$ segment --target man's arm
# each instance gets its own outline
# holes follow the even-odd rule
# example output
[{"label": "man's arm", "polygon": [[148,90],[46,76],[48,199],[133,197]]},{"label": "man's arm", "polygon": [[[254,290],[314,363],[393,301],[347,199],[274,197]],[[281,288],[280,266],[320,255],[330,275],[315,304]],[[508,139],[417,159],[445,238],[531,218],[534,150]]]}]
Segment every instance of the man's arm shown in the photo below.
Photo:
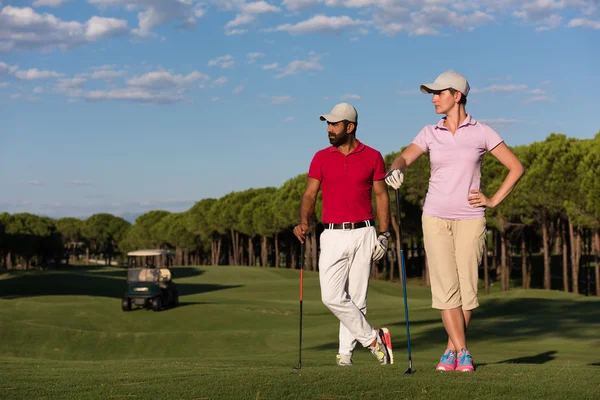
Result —
[{"label": "man's arm", "polygon": [[389,201],[389,197],[386,184],[384,180],[373,181],[373,187],[375,195],[376,205],[376,211],[379,223],[380,232],[385,232],[389,231],[390,210]]},{"label": "man's arm", "polygon": [[294,227],[294,235],[303,243],[305,238],[305,234],[310,230],[310,225],[309,223],[310,219],[314,213],[317,196],[320,186],[320,181],[316,179],[308,177],[305,191],[302,197],[300,211],[300,223]]}]

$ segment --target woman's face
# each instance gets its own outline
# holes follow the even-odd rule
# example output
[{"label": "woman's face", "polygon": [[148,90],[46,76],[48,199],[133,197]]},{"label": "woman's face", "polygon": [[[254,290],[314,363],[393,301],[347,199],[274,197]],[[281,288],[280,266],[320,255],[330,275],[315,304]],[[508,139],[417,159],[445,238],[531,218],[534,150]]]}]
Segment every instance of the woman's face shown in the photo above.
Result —
[{"label": "woman's face", "polygon": [[434,93],[432,99],[432,103],[434,104],[436,113],[439,114],[446,114],[456,105],[458,100],[456,99],[458,92],[454,95],[448,90],[444,90],[438,93]]}]

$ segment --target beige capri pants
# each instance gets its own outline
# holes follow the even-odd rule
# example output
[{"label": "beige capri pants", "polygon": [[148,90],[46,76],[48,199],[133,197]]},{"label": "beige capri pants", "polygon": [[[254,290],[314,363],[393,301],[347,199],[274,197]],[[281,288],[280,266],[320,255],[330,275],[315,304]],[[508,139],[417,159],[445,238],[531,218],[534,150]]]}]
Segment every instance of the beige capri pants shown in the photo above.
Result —
[{"label": "beige capri pants", "polygon": [[471,310],[479,307],[478,296],[478,268],[481,261],[485,246],[486,232],[486,222],[484,217],[466,220],[452,220],[439,218],[423,214],[422,223],[425,249],[428,260],[432,297],[432,308],[443,310],[457,308],[462,306],[463,310]]}]

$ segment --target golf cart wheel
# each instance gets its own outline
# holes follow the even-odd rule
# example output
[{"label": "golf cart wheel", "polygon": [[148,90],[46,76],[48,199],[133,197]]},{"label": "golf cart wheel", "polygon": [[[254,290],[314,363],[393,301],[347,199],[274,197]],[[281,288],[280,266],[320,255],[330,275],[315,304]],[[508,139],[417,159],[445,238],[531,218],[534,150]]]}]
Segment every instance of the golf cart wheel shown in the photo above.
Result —
[{"label": "golf cart wheel", "polygon": [[131,309],[131,299],[127,297],[124,297],[122,300],[122,310],[125,311],[130,311]]},{"label": "golf cart wheel", "polygon": [[154,297],[152,301],[152,306],[154,311],[160,311],[162,307],[162,302],[160,297]]}]

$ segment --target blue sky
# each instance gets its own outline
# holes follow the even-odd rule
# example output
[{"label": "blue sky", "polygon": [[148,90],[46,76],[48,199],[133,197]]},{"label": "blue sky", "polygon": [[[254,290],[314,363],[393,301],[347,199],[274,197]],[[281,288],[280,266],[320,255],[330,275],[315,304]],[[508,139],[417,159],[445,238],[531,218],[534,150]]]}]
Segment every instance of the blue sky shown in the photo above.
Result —
[{"label": "blue sky", "polygon": [[358,139],[386,154],[408,145],[423,126],[438,121],[429,97],[417,91],[420,83],[432,82],[439,73],[451,69],[464,73],[472,87],[466,111],[495,128],[510,146],[542,140],[553,131],[579,138],[592,138],[600,129],[596,114],[600,87],[600,4],[598,0],[402,0],[270,0],[266,1],[128,0],[41,0],[0,2],[0,212],[28,212],[55,217],[85,217],[97,212],[141,213],[155,208],[182,212],[201,199],[255,187],[280,186],[288,179],[306,172],[314,152],[328,145],[326,127],[317,117],[342,101],[350,101],[359,111]]}]

